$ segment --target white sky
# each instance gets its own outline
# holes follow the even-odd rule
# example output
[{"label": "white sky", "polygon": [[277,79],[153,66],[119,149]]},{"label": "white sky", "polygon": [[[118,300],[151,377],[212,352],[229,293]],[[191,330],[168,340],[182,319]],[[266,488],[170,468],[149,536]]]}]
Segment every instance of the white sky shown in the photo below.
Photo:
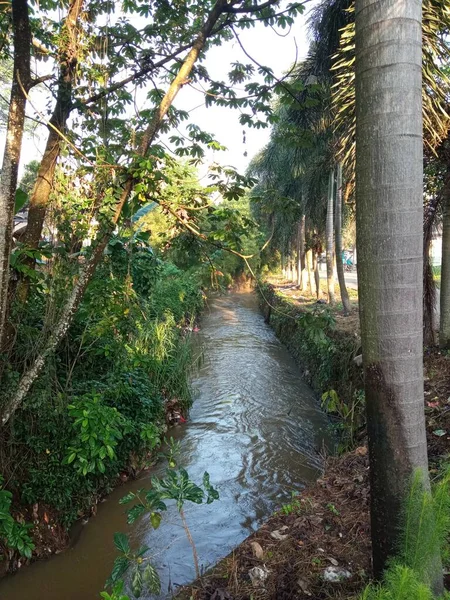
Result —
[{"label": "white sky", "polygon": [[[223,165],[232,165],[243,173],[254,155],[267,143],[270,133],[269,128],[263,129],[246,128],[245,134],[246,142],[243,141],[243,128],[239,123],[239,111],[217,106],[205,107],[203,94],[186,85],[180,92],[175,102],[176,107],[191,112],[193,122],[216,137],[219,142],[227,147],[227,152],[210,152],[205,161],[208,164],[215,161]],[[306,55],[308,48],[306,21],[310,10],[317,4],[319,0],[310,0],[306,5],[306,11],[299,16],[291,30],[281,30],[278,35],[271,27],[264,27],[262,23],[257,23],[254,28],[238,32],[240,39],[247,52],[260,64],[272,68],[276,77],[280,77],[290,69],[297,55],[297,61],[301,61]],[[221,46],[211,48],[204,64],[213,78],[226,81],[226,75],[232,62],[238,61],[246,64],[251,62],[241,49],[235,39]],[[27,139],[23,147],[22,166],[33,159],[39,159],[45,145],[46,131],[45,127],[39,127],[35,135]],[[145,107],[144,95],[138,94],[143,99],[139,103],[141,108]],[[35,104],[43,106],[38,99]]]}]

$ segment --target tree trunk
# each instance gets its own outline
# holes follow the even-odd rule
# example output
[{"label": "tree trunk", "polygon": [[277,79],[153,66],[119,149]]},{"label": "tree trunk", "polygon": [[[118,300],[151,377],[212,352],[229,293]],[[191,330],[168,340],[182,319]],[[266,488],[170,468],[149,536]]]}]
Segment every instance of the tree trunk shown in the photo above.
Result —
[{"label": "tree trunk", "polygon": [[[59,68],[60,72],[56,104],[50,121],[48,137],[43,157],[37,174],[37,178],[30,197],[27,228],[23,241],[26,246],[37,249],[41,238],[44,221],[54,181],[54,175],[63,140],[60,133],[65,134],[67,122],[72,108],[72,89],[75,82],[79,51],[79,19],[82,9],[84,0],[72,0],[60,37],[59,58]],[[22,301],[26,300],[29,287],[29,279],[21,281],[18,294]],[[28,264],[29,268],[34,268],[35,260],[31,259]]]},{"label": "tree trunk", "polygon": [[290,281],[292,280],[292,254],[291,243],[289,240],[287,248],[287,280]]},{"label": "tree trunk", "polygon": [[301,289],[303,289],[304,283],[304,274],[303,272],[305,268],[305,217],[304,214],[298,223],[297,242],[297,286]]},{"label": "tree trunk", "polygon": [[[1,419],[1,424],[5,425],[21,404],[43,367],[48,357],[52,354],[67,332],[93,274],[120,216],[122,209],[130,194],[136,180],[130,175],[124,183],[111,224],[106,231],[102,231],[90,257],[85,264],[53,330],[43,349],[30,367],[24,374],[19,382],[18,387],[15,393],[2,408]],[[207,20],[193,43],[192,47],[183,62],[176,76],[173,80],[147,128],[144,132],[138,152],[141,157],[146,155],[158,132],[168,111],[179,91],[188,79],[189,75],[217,21],[228,6],[227,0],[218,0],[211,11]]]},{"label": "tree trunk", "polygon": [[423,235],[424,244],[423,255],[423,283],[424,287],[423,300],[423,309],[424,313],[423,320],[423,325],[424,345],[431,346],[436,343],[436,286],[434,281],[433,270],[430,255],[430,250],[432,239],[433,229],[436,219],[437,209],[441,199],[441,195],[437,194],[426,204],[424,212]]},{"label": "tree trunk", "polygon": [[[388,560],[398,549],[403,502],[414,473],[420,471],[425,489],[429,486],[424,413],[422,325],[423,218],[422,181],[422,124],[421,71],[422,65],[421,2],[417,0],[356,0],[356,189],[359,298],[369,445],[371,492],[371,521],[374,575],[380,578]],[[434,591],[442,591],[442,570],[435,552],[430,557]]]},{"label": "tree trunk", "polygon": [[335,304],[334,277],[334,245],[333,234],[334,218],[333,214],[334,200],[334,175],[333,171],[330,171],[328,193],[326,225],[326,255],[327,277],[328,300],[331,305]]},{"label": "tree trunk", "polygon": [[309,292],[312,296],[314,292],[313,291],[314,288],[313,283],[313,250],[309,248],[306,252],[306,260],[308,279],[308,284]]},{"label": "tree trunk", "polygon": [[15,0],[12,4],[12,13],[14,56],[13,76],[8,117],[4,155],[0,179],[0,339],[3,341],[8,302],[9,274],[9,265],[12,243],[15,197],[24,128],[26,103],[26,96],[31,87],[30,59],[31,37],[27,0]]},{"label": "tree trunk", "polygon": [[443,205],[442,240],[442,256],[441,273],[440,296],[440,316],[439,343],[442,349],[450,349],[450,168],[447,172],[445,184],[442,195]]},{"label": "tree trunk", "polygon": [[292,283],[296,283],[298,276],[297,268],[296,251],[296,240],[297,236],[295,234],[292,239],[291,246],[291,250],[292,272]]},{"label": "tree trunk", "polygon": [[316,298],[319,299],[320,297],[320,281],[319,264],[318,257],[319,257],[318,253],[314,250],[313,251],[313,264],[314,276],[316,291]]},{"label": "tree trunk", "polygon": [[340,291],[341,298],[343,306],[344,315],[347,316],[351,313],[351,307],[348,292],[346,287],[343,262],[342,257],[343,248],[342,247],[342,212],[343,208],[342,203],[342,165],[338,163],[337,170],[336,211],[335,218],[335,231],[336,265]]}]

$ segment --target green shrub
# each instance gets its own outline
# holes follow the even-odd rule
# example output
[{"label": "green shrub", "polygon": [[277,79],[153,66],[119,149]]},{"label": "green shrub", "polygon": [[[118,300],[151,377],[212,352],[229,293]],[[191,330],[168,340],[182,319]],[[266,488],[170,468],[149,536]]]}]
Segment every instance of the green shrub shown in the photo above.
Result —
[{"label": "green shrub", "polygon": [[[12,493],[1,487],[0,488],[0,539],[4,541],[9,548],[16,550],[23,556],[27,558],[31,558],[32,552],[34,545],[31,540],[29,534],[29,529],[33,526],[29,524],[23,524],[16,521],[11,514]],[[0,474],[0,486],[3,484],[3,478]]]},{"label": "green shrub", "polygon": [[132,428],[130,421],[123,416],[115,407],[106,406],[99,395],[94,394],[76,400],[68,406],[69,413],[73,422],[72,426],[74,435],[63,462],[67,464],[72,464],[80,474],[85,475],[89,473],[105,473],[105,461],[116,459],[116,447],[125,434],[129,433]]}]

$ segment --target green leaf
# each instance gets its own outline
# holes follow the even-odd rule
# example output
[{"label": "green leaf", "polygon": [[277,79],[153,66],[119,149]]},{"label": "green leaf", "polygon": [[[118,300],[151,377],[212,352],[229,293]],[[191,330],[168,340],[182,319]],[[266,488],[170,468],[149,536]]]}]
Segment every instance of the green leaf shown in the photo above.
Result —
[{"label": "green leaf", "polygon": [[128,510],[127,515],[127,523],[130,524],[134,523],[145,511],[145,507],[141,504],[139,504],[135,506]]},{"label": "green leaf", "polygon": [[130,550],[130,546],[128,538],[125,534],[120,532],[116,532],[114,535],[114,543],[117,549],[125,554],[127,554]]},{"label": "green leaf", "polygon": [[134,223],[138,221],[138,220],[146,215],[157,207],[157,205],[155,202],[151,202],[145,205],[136,212],[135,212],[131,218],[131,222]]},{"label": "green leaf", "polygon": [[115,559],[112,570],[110,578],[108,580],[107,585],[113,584],[117,582],[125,573],[130,566],[130,562],[128,558],[124,556],[120,556]]},{"label": "green leaf", "polygon": [[119,504],[125,504],[129,502],[135,498],[136,496],[133,492],[129,492],[128,494],[123,497],[119,500]]},{"label": "green leaf", "polygon": [[142,576],[143,580],[152,594],[159,595],[161,591],[161,585],[160,578],[156,570],[153,565],[149,564],[145,567]]},{"label": "green leaf", "polygon": [[28,199],[28,195],[22,189],[18,188],[15,193],[15,199],[14,214],[17,214],[23,207],[27,201]]},{"label": "green leaf", "polygon": [[139,598],[142,592],[143,585],[143,581],[142,576],[140,571],[137,567],[133,575],[131,583],[131,588],[133,593],[135,597]]}]

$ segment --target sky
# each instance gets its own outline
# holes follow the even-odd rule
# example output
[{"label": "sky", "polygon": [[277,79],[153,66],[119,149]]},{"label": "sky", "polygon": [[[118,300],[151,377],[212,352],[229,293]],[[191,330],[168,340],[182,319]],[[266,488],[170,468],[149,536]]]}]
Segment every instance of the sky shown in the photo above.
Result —
[{"label": "sky", "polygon": [[[245,128],[245,143],[243,127],[239,123],[239,112],[228,108],[213,106],[206,108],[204,104],[204,96],[198,87],[185,86],[180,92],[175,102],[175,107],[188,111],[193,121],[203,129],[214,135],[219,142],[228,148],[225,152],[210,151],[204,161],[204,167],[213,162],[233,166],[239,171],[243,173],[254,155],[268,142],[270,129],[261,129]],[[241,42],[246,50],[258,63],[273,69],[275,76],[280,77],[290,69],[295,60],[300,61],[306,56],[309,43],[307,32],[307,20],[309,12],[320,0],[308,0],[304,14],[297,17],[296,22],[290,31],[286,30],[278,32],[258,22],[254,28],[239,33]],[[232,62],[239,61],[246,64],[251,62],[243,52],[236,40],[232,40],[219,47],[211,48],[204,63],[212,77],[221,80],[226,80],[226,75]],[[21,171],[26,163],[34,159],[40,159],[46,140],[46,128],[38,127],[34,136],[28,136],[23,148]],[[33,101],[38,108],[44,104],[37,90]],[[145,96],[143,93],[139,103],[141,109],[145,107]],[[4,137],[0,141],[2,146]]]}]

